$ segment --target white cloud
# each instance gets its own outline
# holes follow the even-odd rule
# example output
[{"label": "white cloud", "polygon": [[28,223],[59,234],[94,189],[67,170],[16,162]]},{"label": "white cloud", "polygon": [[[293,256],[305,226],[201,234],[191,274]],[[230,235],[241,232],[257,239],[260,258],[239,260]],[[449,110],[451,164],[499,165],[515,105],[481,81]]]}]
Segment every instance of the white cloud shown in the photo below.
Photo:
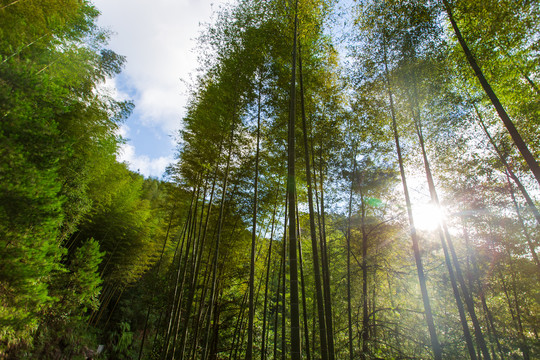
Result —
[{"label": "white cloud", "polygon": [[102,94],[113,98],[119,101],[123,101],[130,100],[130,98],[128,94],[119,90],[117,84],[117,79],[106,78],[105,81],[97,84],[96,91],[98,94]]},{"label": "white cloud", "polygon": [[195,39],[199,31],[199,22],[207,22],[210,18],[213,0],[155,0],[151,2],[139,0],[94,0],[95,6],[103,12],[98,23],[102,26],[110,29],[117,34],[111,38],[110,47],[116,52],[127,57],[127,64],[123,72],[130,87],[136,90],[135,102],[137,112],[144,125],[158,127],[168,135],[180,127],[180,119],[187,99],[180,79],[187,79],[196,68],[196,54],[191,50],[196,46]]},{"label": "white cloud", "polygon": [[116,132],[116,135],[121,137],[124,139],[126,139],[128,135],[130,130],[129,126],[125,124],[121,124],[118,128]]},{"label": "white cloud", "polygon": [[[162,177],[166,167],[173,162],[173,157],[169,156],[151,157],[147,155],[137,154],[135,146],[128,143],[124,144],[121,144],[116,157],[118,162],[125,162],[132,171],[135,171],[147,177],[153,177],[158,178]],[[121,124],[115,133],[125,139],[127,139],[130,133],[130,127],[125,124]]]},{"label": "white cloud", "polygon": [[151,158],[146,155],[136,155],[135,147],[129,144],[122,144],[116,159],[120,162],[125,162],[128,164],[129,168],[147,177],[153,177],[160,178],[163,174],[167,166],[173,161],[173,156],[165,157]]},{"label": "white cloud", "polygon": [[[146,176],[161,177],[167,165],[173,161],[177,136],[187,99],[187,87],[181,80],[188,80],[197,68],[197,55],[194,50],[201,22],[210,22],[213,8],[217,9],[220,3],[230,2],[232,0],[154,0],[150,2],[139,0],[94,0],[93,2],[102,14],[98,21],[100,26],[110,30],[114,33],[110,40],[109,48],[128,59],[120,78],[110,79],[99,89],[119,100],[132,99],[135,103],[135,111],[130,119],[118,129],[117,134],[127,139],[131,133],[136,139],[122,145],[117,157],[118,161],[129,163],[130,170],[137,171]],[[165,152],[162,146],[147,146],[154,144],[162,144],[166,141],[170,143],[170,154]],[[122,90],[118,91],[118,84]]]}]

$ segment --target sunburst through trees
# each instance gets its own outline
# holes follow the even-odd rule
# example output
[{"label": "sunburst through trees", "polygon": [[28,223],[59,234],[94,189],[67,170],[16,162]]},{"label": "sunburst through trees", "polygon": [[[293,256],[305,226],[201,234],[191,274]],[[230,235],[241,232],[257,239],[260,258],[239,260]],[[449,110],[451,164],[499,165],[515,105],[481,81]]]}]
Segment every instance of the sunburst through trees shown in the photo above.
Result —
[{"label": "sunburst through trees", "polygon": [[537,1],[488,0],[414,1],[237,0],[219,8],[213,23],[204,27],[199,38],[200,68],[191,87],[176,160],[168,169],[166,180],[144,179],[115,161],[117,123],[131,111],[132,103],[114,101],[99,92],[99,82],[119,71],[124,59],[105,48],[105,34],[94,25],[97,11],[88,1],[0,1],[0,115],[0,359],[22,358],[199,359],[532,359],[540,357],[538,334],[540,281],[537,162],[540,155],[538,124],[540,5]]}]

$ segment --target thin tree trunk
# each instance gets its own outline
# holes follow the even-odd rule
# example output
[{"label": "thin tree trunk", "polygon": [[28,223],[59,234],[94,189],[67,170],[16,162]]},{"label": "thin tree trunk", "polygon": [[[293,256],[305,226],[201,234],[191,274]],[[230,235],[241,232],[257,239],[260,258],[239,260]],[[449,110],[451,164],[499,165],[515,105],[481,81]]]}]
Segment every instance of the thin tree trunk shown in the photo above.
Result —
[{"label": "thin tree trunk", "polygon": [[530,251],[532,257],[536,265],[537,269],[537,275],[540,281],[540,264],[538,256],[535,251],[535,247],[531,238],[529,231],[528,231],[523,219],[517,202],[515,196],[514,191],[511,184],[510,179],[508,172],[506,172],[507,181],[509,190],[514,206],[516,210],[517,216],[525,236],[528,247]]},{"label": "thin tree trunk", "polygon": [[[456,275],[461,287],[465,302],[472,321],[475,334],[479,347],[485,359],[490,360],[491,358],[477,317],[475,312],[474,303],[471,295],[467,288],[461,269],[458,258],[453,245],[453,242],[444,219],[440,219],[439,228],[439,232],[444,251],[446,247],[445,240],[451,253]],[[432,201],[437,209],[441,209],[440,202],[435,187],[426,152],[419,115],[412,113],[415,118],[415,125],[422,151],[428,185],[430,192]],[[460,309],[460,316],[469,351],[472,359],[475,358],[472,344],[467,343],[472,340],[466,336],[470,336],[465,316]],[[453,290],[459,307],[461,302],[457,288]],[[455,280],[451,265],[447,263],[451,280]],[[448,256],[447,251],[445,251],[445,258]]]},{"label": "thin tree trunk", "polygon": [[[483,307],[484,312],[488,325],[488,332],[490,335],[493,334],[496,341],[497,346],[501,359],[505,359],[504,353],[501,347],[498,337],[496,329],[494,325],[492,316],[487,305],[483,291],[480,291],[480,297]],[[497,358],[494,350],[492,345],[492,349],[493,357],[495,360]],[[491,329],[492,333],[490,331]]]},{"label": "thin tree trunk", "polygon": [[206,360],[208,353],[208,346],[211,326],[210,325],[213,313],[214,301],[217,283],[217,267],[219,256],[219,250],[222,230],[226,195],[229,177],[229,173],[232,154],[235,127],[234,120],[234,114],[233,117],[233,122],[231,126],[230,142],[228,152],[227,160],[222,189],[222,195],[219,214],[216,240],[214,246],[214,252],[212,276],[210,297],[209,298],[210,305],[207,320],[208,325],[206,335],[205,345],[203,351],[202,360]]},{"label": "thin tree trunk", "polygon": [[365,223],[366,212],[364,198],[362,189],[360,185],[361,222],[362,244],[362,296],[363,306],[362,329],[362,351],[361,355],[362,359],[366,359],[369,355],[369,311],[367,294],[368,290],[367,256],[368,242],[368,236]]},{"label": "thin tree trunk", "polygon": [[519,302],[516,286],[516,281],[515,277],[516,271],[513,266],[513,260],[510,253],[508,249],[506,249],[509,257],[511,278],[512,280],[512,291],[515,309],[516,313],[515,312],[518,325],[518,329],[521,343],[520,346],[523,354],[524,360],[530,360],[530,352],[524,332],[521,311],[523,306]]},{"label": "thin tree trunk", "polygon": [[262,337],[261,356],[261,360],[266,360],[266,351],[267,353],[266,344],[266,327],[267,321],[268,299],[268,286],[270,273],[272,254],[272,249],[274,232],[275,218],[277,206],[277,202],[276,200],[274,207],[272,216],[271,227],[270,241],[269,245],[267,261],[266,270],[265,291],[263,313],[263,320]]},{"label": "thin tree trunk", "polygon": [[280,294],[282,278],[283,262],[283,257],[281,257],[279,265],[278,280],[276,295],[276,299],[274,309],[274,332],[273,355],[273,359],[278,359],[277,354],[278,332],[278,326],[279,308]]},{"label": "thin tree trunk", "polygon": [[[181,234],[173,255],[173,260],[171,267],[173,266],[178,253],[178,269],[176,273],[176,277],[174,283],[174,289],[170,304],[167,308],[165,320],[167,324],[164,335],[165,341],[160,350],[160,358],[165,360],[169,341],[171,329],[173,323],[175,307],[175,299],[177,298],[178,284],[181,268],[181,261],[186,235],[189,230],[189,225],[191,222],[192,210],[196,192],[195,187],[192,192],[192,196],[188,213],[182,229]],[[172,281],[172,276],[173,272],[171,270],[171,275],[168,281]],[[178,252],[180,246],[180,251]]]},{"label": "thin tree trunk", "polygon": [[[198,183],[195,199],[195,207],[190,212],[190,216],[186,233],[187,241],[184,251],[184,239],[182,242],[181,250],[178,256],[178,268],[175,285],[175,295],[172,300],[173,302],[171,317],[165,343],[165,352],[162,358],[167,359],[169,354],[174,357],[175,342],[177,337],[179,322],[181,315],[182,304],[186,274],[190,254],[190,250],[197,219],[197,213],[200,191],[200,183]],[[169,351],[169,346],[172,346],[172,352]]]},{"label": "thin tree trunk", "polygon": [[145,341],[148,324],[150,314],[154,300],[157,290],[156,286],[159,280],[159,273],[164,253],[169,236],[169,234],[174,214],[176,207],[177,203],[174,203],[170,216],[165,237],[163,245],[158,262],[156,272],[156,280],[153,287],[151,299],[151,303],[148,307],[144,325],[142,337],[138,355],[138,360],[142,359],[144,345]]},{"label": "thin tree trunk", "polygon": [[498,49],[500,51],[504,53],[504,56],[506,56],[517,70],[523,78],[524,79],[528,82],[531,87],[536,93],[536,95],[540,95],[540,90],[538,87],[530,77],[526,70],[519,64],[517,64],[513,57],[510,55],[506,49],[507,45],[503,44],[499,39],[495,39],[497,43]]},{"label": "thin tree trunk", "polygon": [[98,300],[100,305],[98,310],[93,310],[87,322],[86,327],[87,329],[90,325],[94,324],[94,320],[98,314],[102,309],[102,307],[110,292],[112,291],[112,287],[106,284],[103,288],[99,295],[99,296]]},{"label": "thin tree trunk", "polygon": [[233,335],[233,339],[229,356],[230,359],[236,359],[238,350],[240,346],[238,345],[237,341],[240,337],[239,333],[241,333],[241,328],[242,328],[245,310],[245,304],[248,298],[249,291],[244,294],[241,304]]},{"label": "thin tree trunk", "polygon": [[308,205],[310,228],[310,233],[312,249],[312,261],[314,270],[316,297],[319,325],[320,347],[320,355],[322,360],[327,360],[328,356],[326,333],[322,287],[321,280],[319,259],[316,232],[315,217],[313,203],[313,189],[311,175],[311,168],[309,156],[308,141],[305,107],[305,97],[303,85],[302,59],[301,52],[301,47],[299,44],[299,72],[301,99],[302,126],[304,147],[304,155],[308,196]]},{"label": "thin tree trunk", "polygon": [[217,296],[217,300],[214,308],[215,308],[213,320],[213,333],[211,345],[209,358],[212,360],[217,360],[217,352],[219,341],[219,321],[221,313],[221,304],[220,300],[222,296],[222,291]]},{"label": "thin tree trunk", "polygon": [[259,162],[260,138],[261,107],[261,84],[259,84],[257,121],[257,140],[255,172],[254,191],[253,216],[252,223],[252,241],[251,248],[250,267],[249,290],[249,312],[248,335],[248,339],[246,351],[246,360],[252,360],[253,339],[254,319],[254,288],[255,266],[256,235],[257,214],[258,194],[258,184]]},{"label": "thin tree trunk", "polygon": [[121,289],[120,293],[117,298],[110,312],[104,325],[103,326],[104,330],[106,328],[109,322],[112,317],[117,306],[126,288],[124,285]]},{"label": "thin tree trunk", "polygon": [[[482,308],[484,312],[484,316],[486,319],[488,334],[491,340],[495,340],[497,345],[500,357],[504,360],[504,357],[493,320],[485,299],[484,289],[478,276],[479,273],[475,257],[471,248],[470,239],[464,215],[461,219],[462,220],[463,236],[465,240],[465,244],[467,253],[467,268],[469,287],[471,295],[475,292],[475,283],[479,290],[478,293],[482,304]],[[492,348],[492,354],[494,359],[498,359],[495,352]],[[472,271],[469,267],[469,263],[472,263]]]},{"label": "thin tree trunk", "polygon": [[237,347],[236,345],[235,352],[233,358],[235,360],[239,359],[238,358],[238,351],[243,348],[243,344],[245,336],[244,337],[245,329],[245,322],[242,317],[242,320],[240,326],[240,333],[239,338],[240,342],[239,343]]},{"label": "thin tree trunk", "polygon": [[[370,339],[377,340],[377,329],[376,322],[377,318],[376,295],[376,287],[372,285],[371,298],[371,313],[370,317],[371,323],[370,328]],[[371,345],[371,353],[377,353],[377,342],[373,341],[370,345]],[[376,272],[376,266],[373,266],[373,283],[375,284],[377,283]]]},{"label": "thin tree trunk", "polygon": [[206,266],[204,274],[204,278],[202,284],[197,314],[196,321],[193,322],[194,329],[193,330],[193,343],[191,351],[190,350],[191,355],[189,358],[190,359],[196,358],[195,357],[196,352],[199,345],[199,332],[201,328],[201,325],[206,317],[204,305],[207,291],[210,286],[209,282],[211,278],[209,268],[211,265],[211,261],[210,261],[212,253],[210,251],[206,260]]},{"label": "thin tree trunk", "polygon": [[281,294],[282,298],[281,309],[281,355],[282,360],[286,360],[286,315],[287,317],[286,309],[287,311],[286,302],[286,294],[287,290],[286,283],[287,261],[287,253],[286,249],[287,243],[287,226],[289,213],[287,210],[291,205],[289,201],[288,192],[287,190],[286,195],[287,203],[286,208],[284,225],[282,247],[282,272],[281,270],[282,278],[282,290]]},{"label": "thin tree trunk", "polygon": [[[450,251],[455,269],[455,274],[460,284],[467,308],[470,315],[478,345],[485,359],[490,360],[491,358],[477,317],[475,311],[474,303],[471,295],[467,288],[461,269],[457,255],[454,248],[452,238],[448,230],[445,219],[439,219],[439,234],[444,251],[446,243]],[[426,176],[430,193],[431,200],[437,209],[441,209],[440,202],[438,197],[426,152],[422,130],[422,126],[420,118],[416,82],[416,73],[411,75],[412,91],[411,111],[414,121],[415,127],[421,147]],[[470,356],[474,359],[475,357],[466,319],[464,314],[460,312],[460,317],[467,342],[471,341],[468,345]],[[454,292],[459,309],[461,301],[457,287]],[[450,277],[455,279],[453,275],[452,267],[449,263],[448,269]],[[447,252],[445,252],[445,259],[447,259]]]},{"label": "thin tree trunk", "polygon": [[8,7],[14,5],[22,0],[15,0],[10,3],[1,7],[0,10],[3,10]]},{"label": "thin tree trunk", "polygon": [[303,265],[302,242],[301,242],[299,222],[298,213],[299,215],[298,206],[298,202],[296,203],[297,209],[296,208],[297,218],[297,225],[298,247],[298,257],[300,272],[301,285],[302,305],[302,310],[304,330],[305,347],[306,359],[311,360],[311,355],[309,341],[309,332],[306,299],[305,283],[304,278]]},{"label": "thin tree trunk", "polygon": [[101,307],[96,319],[95,320],[93,325],[94,325],[96,328],[99,323],[103,314],[108,306],[110,302],[116,293],[117,290],[115,289],[111,289],[111,290],[106,298],[105,302],[102,303]]},{"label": "thin tree trunk", "polygon": [[540,184],[540,166],[528,148],[527,145],[521,136],[491,87],[477,63],[471,51],[468,47],[455,21],[449,4],[447,0],[442,0],[452,26],[460,44],[471,67],[474,71],[482,86],[485,92],[490,99],[498,114],[507,129],[515,144],[525,160],[538,183]]},{"label": "thin tree trunk", "polygon": [[450,252],[451,253],[456,275],[461,288],[467,309],[471,318],[471,322],[473,323],[473,327],[477,343],[485,359],[491,359],[481,328],[480,323],[475,312],[474,301],[471,294],[466,285],[459,262],[446,222],[442,221],[443,228],[447,241]]},{"label": "thin tree trunk", "polygon": [[[386,278],[388,287],[388,291],[390,303],[394,313],[400,314],[397,311],[394,299],[392,292],[393,287],[390,281],[390,273],[386,271]],[[394,326],[393,330],[395,335],[395,341],[398,345],[399,343],[399,335],[400,333],[399,320],[396,320]],[[401,346],[396,346],[398,353],[397,359],[401,359],[403,357],[403,353],[401,349]]]},{"label": "thin tree trunk", "polygon": [[[201,261],[209,222],[212,207],[215,188],[217,177],[218,163],[215,164],[215,169],[210,197],[204,225],[199,241],[199,247],[196,254],[195,263],[195,267],[188,295],[184,322],[184,326],[180,342],[180,349],[179,358],[183,360],[184,356],[187,334],[189,327],[189,320],[191,316],[191,311],[193,306],[196,287],[199,275]],[[201,221],[203,217],[203,213],[201,213]],[[221,145],[220,147],[220,154],[221,152]],[[203,210],[204,212],[204,205]]]},{"label": "thin tree trunk", "polygon": [[301,360],[301,354],[300,326],[299,313],[298,276],[297,254],[296,219],[296,208],[295,204],[296,192],[295,169],[295,139],[296,97],[296,68],[297,46],[298,3],[298,0],[295,0],[295,7],[294,28],[293,39],[292,62],[292,76],[290,90],[289,122],[288,125],[288,178],[287,185],[289,204],[289,261],[290,283],[290,307],[291,329],[291,360]]},{"label": "thin tree trunk", "polygon": [[347,236],[346,240],[347,244],[347,304],[348,326],[348,337],[349,359],[354,360],[353,344],[352,321],[351,293],[351,227],[352,207],[353,191],[354,185],[357,166],[356,157],[356,144],[354,147],[352,160],[353,164],[353,170],[351,176],[351,182],[349,198],[348,213],[348,219]]},{"label": "thin tree trunk", "polygon": [[[34,40],[29,43],[22,46],[13,53],[5,58],[2,62],[1,64],[3,64],[13,57],[19,54],[25,49],[31,46],[42,39],[46,37],[51,35],[51,33],[49,32],[45,34]],[[11,5],[13,4],[8,4],[8,6]]]},{"label": "thin tree trunk", "polygon": [[[447,244],[448,238],[445,238],[445,234],[443,230],[442,219],[440,219],[437,227],[437,231],[440,239],[444,255],[445,261],[458,311],[462,328],[470,358],[474,360],[477,358],[471,334],[468,325],[463,304],[459,292]],[[419,120],[415,117],[415,126],[421,147],[427,181],[431,197],[431,200],[438,209],[440,209],[439,201],[436,192],[431,172],[429,163],[425,149],[424,141]]]},{"label": "thin tree trunk", "polygon": [[[488,330],[491,341],[495,340],[497,346],[497,350],[502,360],[504,360],[504,354],[501,347],[496,329],[494,325],[493,318],[487,304],[483,290],[480,294],[480,298],[486,321],[488,325]],[[496,353],[492,345],[492,349],[493,359],[497,359]]]},{"label": "thin tree trunk", "polygon": [[[115,241],[115,245],[107,260],[100,273],[100,278],[104,278],[104,275],[106,271],[107,270],[111,260],[116,253],[118,247],[121,241],[121,238],[119,238]],[[108,234],[109,231],[108,230],[103,239],[104,240],[107,238]]]},{"label": "thin tree trunk", "polygon": [[196,198],[195,207],[193,213],[193,218],[189,233],[188,234],[188,240],[182,268],[182,278],[180,286],[180,291],[176,301],[177,307],[175,318],[175,322],[172,333],[174,334],[172,342],[171,357],[174,358],[176,349],[178,333],[181,325],[182,309],[183,309],[182,305],[184,300],[184,295],[186,279],[186,275],[190,266],[190,257],[192,263],[195,262],[196,253],[194,253],[195,249],[191,249],[191,244],[196,242],[195,236],[197,224],[197,215],[200,191],[200,184],[199,184]]},{"label": "thin tree trunk", "polygon": [[330,284],[330,272],[327,248],[325,216],[324,197],[324,175],[323,170],[322,145],[319,153],[320,159],[320,201],[321,205],[320,210],[320,221],[319,225],[320,229],[320,235],[321,253],[322,261],[323,291],[325,306],[324,305],[325,310],[326,328],[327,336],[328,356],[329,360],[334,360],[335,356],[333,326]]},{"label": "thin tree trunk", "polygon": [[442,360],[442,350],[436,332],[434,324],[430,301],[427,289],[423,266],[419,248],[418,239],[414,222],[411,203],[407,185],[398,133],[390,81],[386,56],[386,50],[384,53],[384,60],[387,88],[390,104],[392,121],[392,125],[399,165],[409,221],[412,244],[423,302],[426,320],[430,336],[431,345],[435,360]]},{"label": "thin tree trunk", "polygon": [[500,160],[506,169],[507,172],[510,177],[514,181],[527,202],[529,208],[532,212],[536,219],[538,227],[540,224],[540,213],[537,208],[535,204],[529,195],[527,191],[508,163],[503,153],[499,148],[490,134],[476,105],[474,103],[473,106],[477,115],[477,119],[483,130],[497,154]]}]

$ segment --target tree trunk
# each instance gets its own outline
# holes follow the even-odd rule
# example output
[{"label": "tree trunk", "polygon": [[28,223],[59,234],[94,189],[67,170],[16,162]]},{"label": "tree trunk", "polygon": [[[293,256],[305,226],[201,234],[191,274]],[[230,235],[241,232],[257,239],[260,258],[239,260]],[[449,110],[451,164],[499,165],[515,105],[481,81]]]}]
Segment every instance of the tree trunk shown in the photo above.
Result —
[{"label": "tree trunk", "polygon": [[288,126],[288,176],[287,185],[289,204],[289,262],[290,284],[290,307],[291,329],[291,360],[301,360],[301,354],[300,326],[299,313],[298,274],[297,254],[296,219],[296,208],[295,203],[296,193],[295,170],[295,129],[296,107],[296,68],[298,8],[298,0],[296,0],[295,5],[294,31],[293,36],[292,67],[292,75],[290,91],[289,121]]},{"label": "tree trunk", "polygon": [[[522,329],[522,324],[521,319],[519,313],[514,312],[519,308],[514,308],[515,300],[513,305],[509,294],[507,285],[501,270],[499,267],[498,271],[501,282],[503,286],[503,290],[508,304],[509,310],[516,326],[520,339],[522,351],[524,360],[529,360],[530,358],[528,348],[525,344]],[[516,298],[513,299],[516,300]]]},{"label": "tree trunk", "polygon": [[197,210],[199,201],[200,189],[200,185],[199,183],[196,198],[192,219],[192,224],[188,233],[188,242],[186,247],[186,251],[182,268],[182,280],[180,286],[180,291],[176,301],[177,307],[176,313],[174,321],[175,321],[172,332],[174,336],[172,341],[171,358],[174,358],[177,342],[176,343],[181,324],[182,311],[183,307],[182,306],[184,299],[185,284],[187,276],[186,275],[190,266],[190,262],[194,262],[195,252],[194,254],[194,249],[191,249],[191,244],[196,242],[195,236],[197,224]]},{"label": "tree trunk", "polygon": [[211,328],[210,323],[212,318],[217,281],[217,267],[219,255],[219,250],[222,230],[226,195],[229,177],[229,173],[232,154],[234,135],[235,125],[233,120],[231,127],[230,142],[228,152],[227,160],[222,189],[222,195],[218,220],[218,223],[216,239],[214,246],[214,253],[213,264],[212,277],[209,301],[210,302],[209,309],[207,316],[207,320],[208,326],[206,330],[206,338],[203,350],[202,360],[206,360],[208,352],[208,344],[210,336],[210,330]]},{"label": "tree trunk", "polygon": [[365,205],[363,193],[360,186],[361,221],[362,245],[362,301],[363,305],[362,328],[362,351],[361,356],[363,360],[369,357],[369,323],[368,290],[367,256],[368,242],[368,236],[365,224]]},{"label": "tree trunk", "polygon": [[215,308],[213,322],[213,333],[211,345],[210,350],[210,354],[209,358],[212,360],[217,360],[217,352],[219,341],[219,321],[221,313],[221,308],[220,299],[222,295],[220,291],[220,295],[219,293],[218,298],[214,307]]},{"label": "tree trunk", "polygon": [[348,222],[346,242],[347,242],[347,304],[348,326],[348,337],[349,359],[354,360],[353,344],[352,321],[351,293],[351,248],[351,227],[352,207],[353,191],[355,179],[357,165],[356,158],[356,146],[354,146],[353,154],[352,158],[353,166],[353,170],[351,176],[351,182],[349,198],[348,213]]},{"label": "tree trunk", "polygon": [[510,270],[512,282],[512,291],[514,303],[516,314],[516,318],[518,325],[518,329],[521,343],[520,346],[523,354],[524,360],[530,360],[530,352],[524,332],[521,312],[522,310],[522,306],[519,301],[517,293],[516,285],[516,281],[515,277],[516,271],[513,266],[513,260],[510,253],[508,249],[506,249],[508,253],[510,265]]},{"label": "tree trunk", "polygon": [[[301,287],[303,319],[305,346],[306,359],[311,360],[311,355],[309,341],[309,333],[308,320],[306,300],[306,296],[304,276],[303,267],[303,262],[302,245],[300,236],[299,219],[297,218],[298,253],[298,258],[300,271]],[[298,204],[296,211],[298,217]]]},{"label": "tree trunk", "polygon": [[245,309],[245,305],[247,298],[248,300],[249,291],[244,294],[240,307],[239,313],[237,319],[235,329],[234,327],[233,339],[229,356],[230,359],[236,359],[237,357],[238,350],[240,347],[239,343],[241,342],[238,339],[243,335],[241,335],[243,324]]},{"label": "tree trunk", "polygon": [[[164,360],[167,356],[170,338],[174,324],[174,321],[177,307],[176,306],[176,300],[178,295],[180,278],[181,276],[181,261],[184,250],[184,247],[187,233],[189,232],[189,228],[191,223],[193,202],[194,202],[196,192],[194,187],[193,191],[193,195],[188,213],[187,218],[182,231],[181,237],[180,248],[178,254],[178,267],[176,272],[176,276],[174,282],[174,290],[172,294],[170,305],[167,311],[167,323],[168,323],[165,334],[165,341],[163,345],[161,350],[161,354],[160,358]],[[175,256],[178,249],[178,245],[175,250]],[[173,257],[173,263],[176,256]]]},{"label": "tree trunk", "polygon": [[262,337],[261,356],[261,360],[266,360],[266,354],[267,350],[266,345],[266,331],[267,321],[268,299],[268,285],[269,281],[271,264],[272,254],[272,248],[274,232],[275,219],[277,204],[277,200],[273,210],[271,228],[270,242],[268,252],[267,263],[266,268],[265,291],[263,313],[263,320]]},{"label": "tree trunk", "polygon": [[255,167],[255,169],[253,215],[252,222],[252,241],[251,248],[250,267],[249,290],[249,312],[248,335],[248,339],[246,351],[246,360],[252,360],[253,339],[254,319],[254,288],[255,266],[256,235],[257,214],[258,194],[258,183],[259,161],[260,139],[261,106],[261,84],[259,84],[257,121],[257,141]]},{"label": "tree trunk", "polygon": [[[279,304],[281,289],[283,265],[283,257],[281,257],[279,265],[278,280],[276,295],[276,299],[274,309],[274,331],[273,354],[273,359],[278,359],[277,355],[278,333],[279,333],[278,328],[279,306]],[[285,212],[286,214],[286,209]]]},{"label": "tree trunk", "polygon": [[333,326],[330,284],[330,273],[327,248],[326,235],[324,197],[324,181],[323,172],[322,149],[321,147],[319,154],[320,158],[320,204],[321,204],[319,216],[320,242],[321,249],[322,267],[323,287],[324,303],[327,339],[328,353],[328,360],[334,360],[335,356]]},{"label": "tree trunk", "polygon": [[468,47],[455,21],[449,4],[447,0],[442,0],[452,26],[460,44],[471,67],[474,71],[482,86],[485,92],[491,101],[496,110],[518,149],[525,160],[538,183],[540,184],[540,167],[536,160],[528,148],[512,121],[509,117],[499,100],[477,63],[472,53]]},{"label": "tree trunk", "polygon": [[537,208],[535,204],[529,195],[527,191],[508,163],[503,153],[499,148],[490,134],[476,105],[474,103],[473,106],[477,115],[478,119],[477,119],[483,130],[497,154],[500,160],[506,169],[508,174],[516,184],[520,191],[524,197],[529,207],[536,219],[538,227],[540,224],[540,213]]},{"label": "tree trunk", "polygon": [[[201,260],[207,233],[208,225],[212,207],[215,188],[217,177],[218,163],[214,164],[215,169],[207,212],[206,213],[205,223],[202,230],[202,234],[200,237],[198,246],[199,246],[196,256],[195,263],[195,267],[188,295],[185,314],[184,325],[180,342],[180,349],[179,358],[183,360],[185,351],[187,333],[189,328],[189,322],[193,305],[197,282],[198,282]],[[204,215],[201,212],[201,221]],[[204,210],[204,202],[203,204],[203,212]],[[220,147],[220,154],[221,152],[221,145]]]},{"label": "tree trunk", "polygon": [[508,172],[506,172],[508,187],[516,212],[518,219],[524,233],[529,250],[537,268],[537,276],[540,281],[540,264],[538,256],[536,253],[534,245],[529,232],[522,217],[518,204],[515,197],[514,191],[511,184],[510,179]]},{"label": "tree trunk", "polygon": [[[476,354],[471,334],[468,325],[463,304],[459,292],[447,245],[448,238],[445,238],[445,236],[442,223],[443,219],[440,219],[437,230],[441,243],[444,255],[445,263],[448,271],[451,284],[459,315],[461,324],[467,347],[471,360],[476,360]],[[416,131],[418,136],[424,163],[425,171],[432,202],[440,210],[440,206],[431,172],[429,163],[425,149],[425,146],[420,121],[414,114],[414,110],[412,108]]]},{"label": "tree trunk", "polygon": [[399,165],[406,203],[413,249],[417,270],[427,324],[430,336],[431,345],[435,360],[442,360],[442,350],[438,340],[434,324],[430,301],[427,289],[423,266],[421,258],[417,235],[412,212],[412,208],[406,180],[398,133],[393,100],[393,96],[390,84],[389,74],[385,51],[384,56],[384,60],[387,88],[389,98],[392,121],[392,125]]},{"label": "tree trunk", "polygon": [[206,311],[204,306],[207,292],[210,286],[209,282],[211,278],[209,269],[211,265],[211,258],[212,254],[210,251],[206,260],[206,267],[204,272],[204,276],[202,284],[197,314],[196,321],[193,322],[194,329],[192,349],[191,350],[191,356],[187,357],[190,359],[196,358],[195,357],[196,352],[199,345],[199,332],[202,326],[204,326],[204,320],[206,317],[205,311],[209,312],[207,306]]},{"label": "tree trunk", "polygon": [[288,209],[291,205],[289,201],[288,190],[286,193],[286,201],[285,214],[283,234],[282,247],[282,259],[281,266],[282,266],[280,274],[281,274],[281,284],[282,282],[281,294],[281,358],[282,360],[286,360],[286,289],[287,254],[286,248],[287,246],[287,230],[288,218],[289,214]]},{"label": "tree trunk", "polygon": [[174,203],[171,212],[168,224],[164,241],[163,245],[157,265],[156,274],[156,280],[153,287],[152,292],[151,299],[151,303],[148,307],[143,330],[141,342],[138,355],[138,360],[142,358],[144,346],[148,324],[150,314],[154,300],[157,290],[156,286],[159,280],[159,275],[161,264],[166,246],[169,236],[169,234],[173,218],[176,208],[177,203]]},{"label": "tree trunk", "polygon": [[322,360],[327,360],[328,356],[324,310],[323,295],[322,290],[319,259],[318,249],[313,201],[313,189],[311,175],[311,168],[309,156],[307,127],[306,122],[304,90],[303,85],[302,59],[301,52],[301,48],[299,45],[299,67],[302,115],[302,125],[304,148],[304,155],[308,196],[308,205],[310,228],[310,233],[312,249],[312,260],[314,271],[316,297],[319,325],[320,347],[320,355]]}]

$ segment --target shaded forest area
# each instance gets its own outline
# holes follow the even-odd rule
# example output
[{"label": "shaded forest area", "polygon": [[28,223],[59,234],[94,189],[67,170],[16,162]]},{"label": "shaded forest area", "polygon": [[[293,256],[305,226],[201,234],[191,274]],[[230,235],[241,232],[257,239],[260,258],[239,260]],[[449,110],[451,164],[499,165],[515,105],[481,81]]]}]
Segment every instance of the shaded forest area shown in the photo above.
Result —
[{"label": "shaded forest area", "polygon": [[95,25],[99,11],[87,0],[0,0],[0,359],[525,359],[539,358],[540,288],[539,238],[540,156],[540,2],[511,0],[361,1],[288,0],[240,0],[220,8],[213,23],[203,28],[199,40],[200,67],[183,121],[176,162],[169,167],[164,181],[145,179],[115,160],[122,141],[117,129],[134,108],[132,102],[115,100],[101,84],[121,71],[125,58],[107,49],[108,33]]}]

